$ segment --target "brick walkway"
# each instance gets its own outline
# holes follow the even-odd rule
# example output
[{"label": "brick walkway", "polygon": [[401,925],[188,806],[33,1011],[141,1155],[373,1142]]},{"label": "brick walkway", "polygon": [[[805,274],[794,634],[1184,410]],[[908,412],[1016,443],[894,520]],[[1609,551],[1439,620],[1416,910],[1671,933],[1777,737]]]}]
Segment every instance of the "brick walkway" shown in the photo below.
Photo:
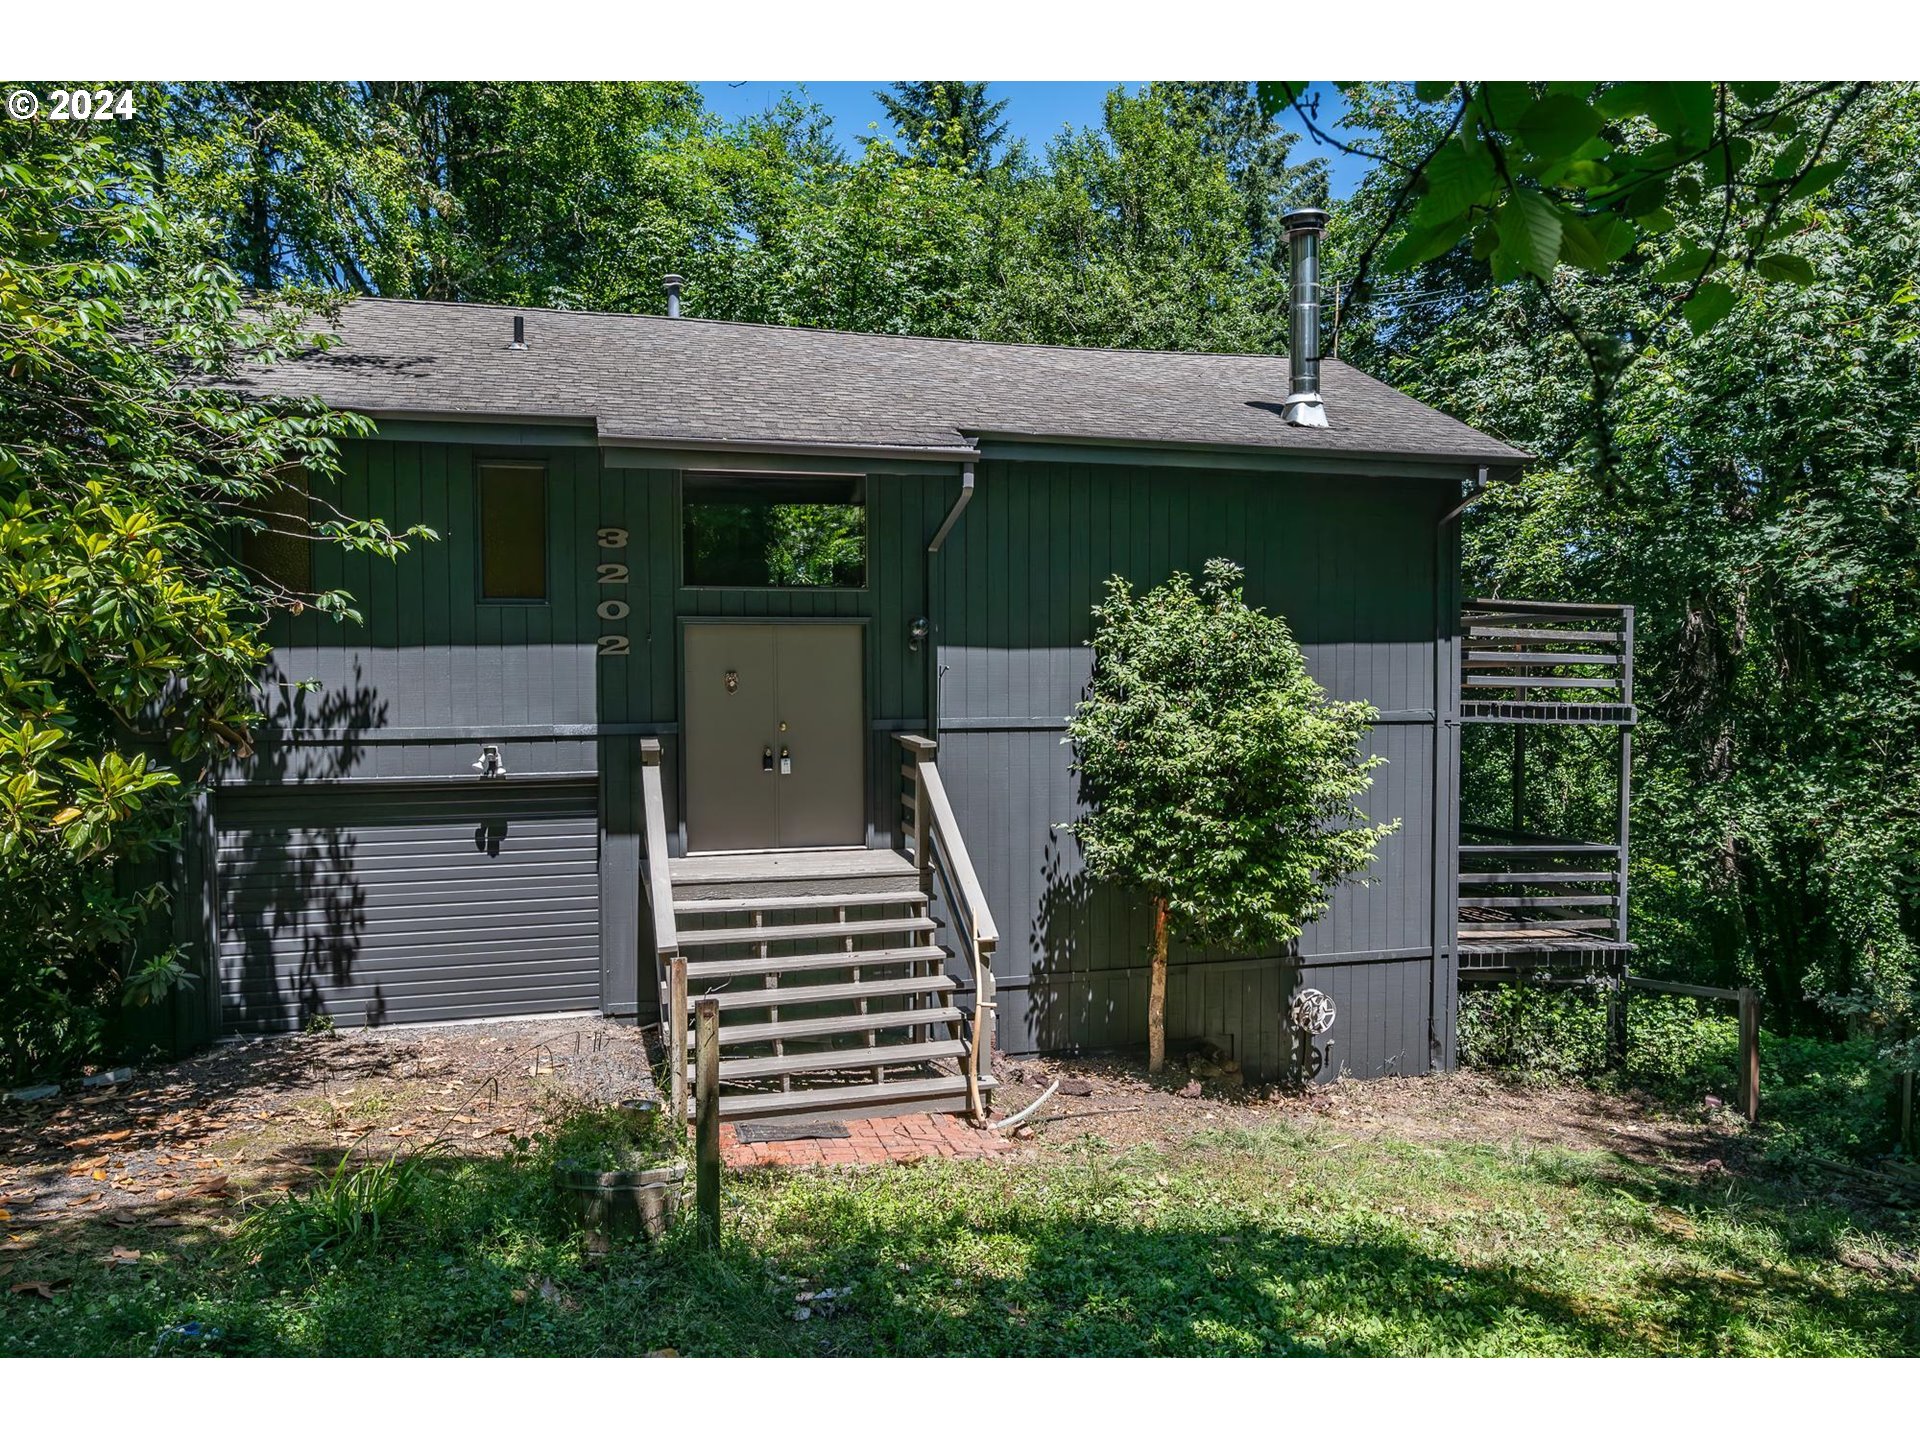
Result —
[{"label": "brick walkway", "polygon": [[844,1120],[849,1138],[782,1141],[749,1144],[738,1141],[733,1123],[721,1125],[722,1154],[729,1168],[746,1169],[767,1165],[782,1166],[907,1164],[934,1157],[974,1158],[1001,1154],[1013,1148],[1010,1141],[993,1132],[974,1129],[956,1115],[924,1115]]}]

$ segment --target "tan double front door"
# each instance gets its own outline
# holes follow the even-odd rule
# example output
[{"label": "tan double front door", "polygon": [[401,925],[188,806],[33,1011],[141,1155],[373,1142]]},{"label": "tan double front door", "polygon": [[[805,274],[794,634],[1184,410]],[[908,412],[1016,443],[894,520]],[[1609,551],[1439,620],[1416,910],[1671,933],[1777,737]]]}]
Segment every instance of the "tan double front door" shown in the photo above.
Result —
[{"label": "tan double front door", "polygon": [[863,845],[865,841],[865,759],[863,632],[857,624],[800,622],[686,624],[684,635],[685,690],[683,743],[688,850],[698,852]]}]

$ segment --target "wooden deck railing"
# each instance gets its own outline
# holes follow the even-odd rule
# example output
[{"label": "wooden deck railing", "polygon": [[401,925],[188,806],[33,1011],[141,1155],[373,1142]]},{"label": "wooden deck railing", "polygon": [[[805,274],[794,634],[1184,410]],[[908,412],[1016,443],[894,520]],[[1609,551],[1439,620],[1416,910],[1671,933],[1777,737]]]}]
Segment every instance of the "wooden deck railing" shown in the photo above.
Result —
[{"label": "wooden deck railing", "polygon": [[991,963],[998,939],[997,929],[934,760],[938,742],[920,736],[904,734],[895,737],[907,756],[902,766],[901,802],[906,851],[919,867],[922,892],[933,898],[937,888],[954,920],[956,941],[971,972],[975,996],[975,1007],[965,1074],[970,1112],[976,1121],[984,1121],[986,1112],[980,1088],[991,1062],[995,1002]]},{"label": "wooden deck railing", "polygon": [[642,764],[642,803],[646,857],[643,887],[653,923],[656,991],[662,1002],[663,1035],[671,1066],[671,1102],[675,1116],[687,1114],[688,1024],[684,963],[680,956],[667,845],[660,742],[652,737],[640,741]]},{"label": "wooden deck railing", "polygon": [[1463,611],[1462,695],[1463,719],[1520,721],[1574,719],[1591,723],[1633,723],[1633,608],[1620,605],[1481,599],[1468,602]]},{"label": "wooden deck railing", "polygon": [[1599,942],[1615,947],[1626,943],[1622,846],[1540,839],[1494,843],[1464,843],[1460,846],[1459,935],[1462,957],[1471,952],[1503,953],[1581,949]]}]

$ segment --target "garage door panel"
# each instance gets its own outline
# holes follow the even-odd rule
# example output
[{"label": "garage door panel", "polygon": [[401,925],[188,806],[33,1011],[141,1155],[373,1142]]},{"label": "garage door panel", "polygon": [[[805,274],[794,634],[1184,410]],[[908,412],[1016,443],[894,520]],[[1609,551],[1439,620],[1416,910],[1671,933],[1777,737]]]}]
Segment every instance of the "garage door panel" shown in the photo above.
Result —
[{"label": "garage door panel", "polygon": [[524,937],[537,932],[564,929],[596,929],[593,911],[576,900],[563,907],[548,907],[533,903],[523,906],[497,906],[486,910],[408,905],[342,907],[342,914],[313,910],[280,913],[237,933],[222,945],[242,948],[264,936],[324,936],[344,942],[363,940],[369,932],[421,921],[406,943],[430,943],[443,935],[449,944],[478,945]]},{"label": "garage door panel", "polygon": [[[532,897],[522,904],[499,902],[487,906],[379,899],[336,911],[324,906],[308,906],[302,910],[276,910],[262,927],[248,931],[248,935],[289,933],[331,933],[380,925],[413,925],[428,939],[441,931],[479,931],[498,934],[500,916],[528,924],[562,925],[572,916],[580,916],[589,927],[595,927],[592,895],[579,895],[555,902]],[[234,943],[244,940],[237,934]]]},{"label": "garage door panel", "polygon": [[[391,842],[358,838],[336,849],[306,840],[298,844],[289,844],[273,836],[252,840],[250,850],[223,853],[222,858],[249,871],[269,870],[291,864],[321,871],[346,871],[371,863],[381,868],[405,868],[419,865],[424,858],[457,860],[486,852],[495,840],[490,836],[488,846],[478,845],[469,836],[456,840]],[[510,836],[498,837],[499,850],[510,866],[592,855],[593,846],[583,845],[581,836]]]},{"label": "garage door panel", "polygon": [[358,895],[360,903],[381,906],[422,902],[425,897],[450,908],[487,909],[490,902],[519,904],[526,899],[542,900],[557,904],[594,900],[598,881],[590,874],[570,876],[533,873],[507,875],[498,880],[434,880],[432,870],[424,870],[417,879],[368,887],[358,878],[309,885],[305,894],[291,893],[264,878],[258,881],[246,880],[228,887],[230,894],[249,896],[252,904],[262,905],[279,898],[290,909],[297,904],[308,910],[323,910],[347,897]]},{"label": "garage door panel", "polygon": [[[518,976],[566,977],[577,972],[570,949],[564,944],[544,944],[491,960],[462,957],[458,952],[421,953],[408,962],[398,960],[378,971],[378,982],[408,983],[467,978],[506,982]],[[265,977],[249,979],[242,976],[223,988],[223,993],[245,994],[258,999],[275,993],[272,983]],[[322,977],[329,971],[324,956],[317,956],[309,969]],[[348,978],[343,984],[361,983]]]},{"label": "garage door panel", "polygon": [[[497,840],[504,850],[518,850],[537,844],[550,848],[580,845],[581,837],[570,822],[529,826],[515,820],[493,825],[484,820],[446,819],[434,826],[371,834],[355,830],[321,824],[253,831],[234,847],[269,847],[275,850],[324,857],[345,843],[372,854],[383,850],[399,854],[418,847],[451,854],[483,850]],[[350,833],[351,839],[337,838]]]},{"label": "garage door panel", "polygon": [[[591,1011],[599,1009],[598,982],[563,990],[551,985],[490,993],[485,998],[466,1001],[451,999],[441,990],[428,1001],[390,994],[376,986],[336,995],[329,992],[325,1014],[339,1028],[493,1019],[512,1016]],[[264,1033],[294,1029],[308,1022],[298,1017],[311,1013],[281,999],[253,1010],[236,1008],[233,1013],[241,1018],[228,1024],[232,1033]]]},{"label": "garage door panel", "polygon": [[273,931],[262,931],[250,941],[222,941],[220,954],[238,964],[264,950],[261,941],[269,942],[283,958],[306,958],[315,954],[340,954],[359,961],[373,944],[385,957],[446,955],[449,962],[493,941],[512,954],[532,954],[537,947],[577,948],[598,935],[598,926],[580,922],[576,924],[524,925],[464,931],[443,937],[429,930],[389,935],[368,924],[352,935],[320,925],[287,925]]},{"label": "garage door panel", "polygon": [[[466,993],[473,1003],[506,996],[544,992],[580,994],[598,985],[581,978],[577,970],[558,960],[543,965],[535,961],[500,971],[471,966],[443,972],[439,967],[383,972],[379,981],[324,984],[329,1005],[337,1006],[381,995],[410,1002],[440,1002],[448,999],[447,981],[461,979],[474,987]],[[264,1009],[287,998],[277,990],[240,988],[223,992],[223,1001]]]},{"label": "garage door panel", "polygon": [[224,1020],[231,1031],[296,1029],[321,1014],[344,1026],[598,1008],[600,983],[597,797],[594,787],[477,782],[470,786],[427,789],[232,792],[217,799],[221,921],[218,963]]},{"label": "garage door panel", "polygon": [[[505,870],[468,878],[458,868],[430,862],[401,870],[385,871],[379,889],[445,896],[450,900],[553,886],[553,894],[565,894],[567,886],[597,886],[597,864],[573,866],[560,870]],[[286,878],[264,871],[239,874],[230,870],[226,888],[229,893],[243,892],[256,897],[256,904],[277,897],[290,901],[304,895],[310,899],[359,890],[366,893],[365,875],[352,872],[301,876],[299,887],[288,885]]]}]

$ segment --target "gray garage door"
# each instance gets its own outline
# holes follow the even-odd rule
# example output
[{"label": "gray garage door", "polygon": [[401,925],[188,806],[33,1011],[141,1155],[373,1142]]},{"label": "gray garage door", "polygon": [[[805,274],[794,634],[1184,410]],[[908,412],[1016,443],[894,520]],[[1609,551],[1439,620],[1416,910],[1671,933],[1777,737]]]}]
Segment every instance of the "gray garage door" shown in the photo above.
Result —
[{"label": "gray garage door", "polygon": [[477,782],[434,788],[301,787],[217,797],[222,1022],[230,1033],[296,1029],[323,1015],[342,1027],[594,1009],[600,1001],[596,807],[593,787]]}]

